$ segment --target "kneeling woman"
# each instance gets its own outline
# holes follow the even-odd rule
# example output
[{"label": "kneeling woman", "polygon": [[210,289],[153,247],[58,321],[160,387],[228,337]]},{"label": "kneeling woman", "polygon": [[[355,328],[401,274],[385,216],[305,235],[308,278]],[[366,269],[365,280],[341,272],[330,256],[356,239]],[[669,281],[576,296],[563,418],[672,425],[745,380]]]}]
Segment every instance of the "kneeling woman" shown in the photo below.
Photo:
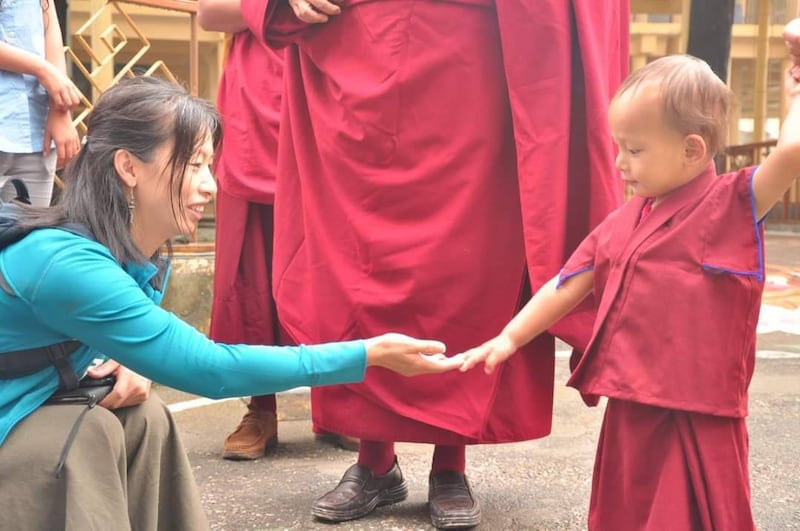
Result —
[{"label": "kneeling woman", "polygon": [[[4,285],[0,297],[0,355],[76,339],[81,345],[67,358],[76,376],[116,376],[114,388],[96,408],[44,404],[59,387],[59,372],[53,367],[0,382],[0,528],[38,529],[205,529],[207,525],[190,468],[172,420],[163,403],[150,392],[150,379],[187,392],[215,398],[266,394],[301,385],[319,385],[361,381],[368,365],[384,367],[407,375],[443,372],[457,367],[460,361],[443,357],[443,344],[390,334],[362,341],[295,347],[228,345],[215,343],[159,306],[170,264],[158,252],[171,237],[192,232],[217,189],[209,168],[219,134],[219,122],[214,108],[169,82],[137,77],[120,83],[101,96],[89,118],[86,144],[67,171],[65,192],[59,204],[49,209],[23,209],[20,225],[30,230],[24,238],[0,251],[0,271]],[[68,225],[82,227],[88,237],[64,228]],[[95,358],[108,359],[97,368],[88,369]]]}]

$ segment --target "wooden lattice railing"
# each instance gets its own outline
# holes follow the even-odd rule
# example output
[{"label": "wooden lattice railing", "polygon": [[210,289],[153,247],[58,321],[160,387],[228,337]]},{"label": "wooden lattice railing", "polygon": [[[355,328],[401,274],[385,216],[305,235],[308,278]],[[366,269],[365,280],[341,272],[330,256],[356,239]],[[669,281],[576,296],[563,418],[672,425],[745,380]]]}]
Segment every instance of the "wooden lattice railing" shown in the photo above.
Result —
[{"label": "wooden lattice railing", "polygon": [[[74,115],[74,121],[81,132],[86,131],[83,121],[92,108],[92,101],[101,93],[124,77],[138,75],[156,75],[177,81],[167,64],[159,59],[155,59],[145,68],[141,68],[140,61],[151,48],[150,40],[127,12],[125,6],[129,4],[176,11],[187,14],[190,28],[189,50],[189,90],[196,95],[198,84],[198,39],[197,2],[193,0],[112,0],[101,4],[100,8],[92,13],[88,20],[70,35],[70,46],[65,48],[68,68],[72,67],[73,78],[83,78],[92,94],[84,94],[83,107]],[[125,61],[119,61],[119,57],[125,57]],[[134,45],[139,49],[131,50]]]}]

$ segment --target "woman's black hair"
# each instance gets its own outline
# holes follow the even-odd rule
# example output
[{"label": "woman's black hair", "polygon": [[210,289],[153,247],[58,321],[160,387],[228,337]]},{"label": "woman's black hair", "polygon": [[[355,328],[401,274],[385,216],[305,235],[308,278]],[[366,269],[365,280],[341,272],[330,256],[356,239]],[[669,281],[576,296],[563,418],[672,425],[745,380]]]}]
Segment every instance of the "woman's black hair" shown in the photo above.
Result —
[{"label": "woman's black hair", "polygon": [[[145,257],[133,242],[130,229],[131,213],[128,207],[129,195],[114,166],[114,154],[122,148],[144,162],[152,162],[156,149],[170,140],[174,142],[168,165],[169,185],[178,195],[178,207],[182,209],[182,186],[187,167],[199,147],[210,136],[215,149],[219,142],[221,131],[218,113],[209,102],[192,96],[181,87],[169,81],[151,77],[135,77],[124,79],[101,95],[86,120],[87,130],[86,141],[76,158],[64,169],[65,188],[58,203],[46,209],[27,208],[23,220],[25,227],[36,228],[61,225],[65,223],[78,223],[88,228],[97,241],[105,245],[119,262],[142,262],[155,257]],[[178,215],[172,202],[173,216]]]}]

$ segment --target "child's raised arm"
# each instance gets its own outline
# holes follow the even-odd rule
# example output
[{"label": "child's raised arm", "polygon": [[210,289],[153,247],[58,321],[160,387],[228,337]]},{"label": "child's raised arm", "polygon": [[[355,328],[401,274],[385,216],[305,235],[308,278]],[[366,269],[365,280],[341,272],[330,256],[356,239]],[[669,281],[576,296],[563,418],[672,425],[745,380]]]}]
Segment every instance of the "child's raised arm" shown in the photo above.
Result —
[{"label": "child's raised arm", "polygon": [[517,315],[507,324],[499,335],[479,346],[464,352],[464,361],[461,367],[462,372],[471,369],[481,362],[485,362],[485,371],[490,374],[498,364],[506,360],[521,347],[545,331],[582,301],[592,291],[593,281],[593,271],[589,269],[571,277],[558,286],[559,276],[555,277],[542,286]]},{"label": "child's raised arm", "polygon": [[788,107],[788,111],[782,123],[777,146],[760,166],[753,180],[753,188],[757,218],[761,219],[783,195],[800,173],[800,100],[800,41],[800,19],[794,19],[786,25],[783,35],[794,65],[786,72],[785,89]]}]

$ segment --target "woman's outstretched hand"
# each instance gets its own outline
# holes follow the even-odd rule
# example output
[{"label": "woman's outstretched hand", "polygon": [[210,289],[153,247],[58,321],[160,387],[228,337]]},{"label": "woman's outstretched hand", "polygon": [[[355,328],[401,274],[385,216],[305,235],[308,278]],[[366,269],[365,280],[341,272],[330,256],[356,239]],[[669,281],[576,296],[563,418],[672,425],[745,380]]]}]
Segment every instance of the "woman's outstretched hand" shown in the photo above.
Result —
[{"label": "woman's outstretched hand", "polygon": [[440,373],[460,368],[462,361],[461,355],[448,358],[444,355],[445,347],[443,342],[432,340],[422,340],[396,333],[389,333],[365,340],[367,355],[367,365],[386,368],[405,376]]}]

